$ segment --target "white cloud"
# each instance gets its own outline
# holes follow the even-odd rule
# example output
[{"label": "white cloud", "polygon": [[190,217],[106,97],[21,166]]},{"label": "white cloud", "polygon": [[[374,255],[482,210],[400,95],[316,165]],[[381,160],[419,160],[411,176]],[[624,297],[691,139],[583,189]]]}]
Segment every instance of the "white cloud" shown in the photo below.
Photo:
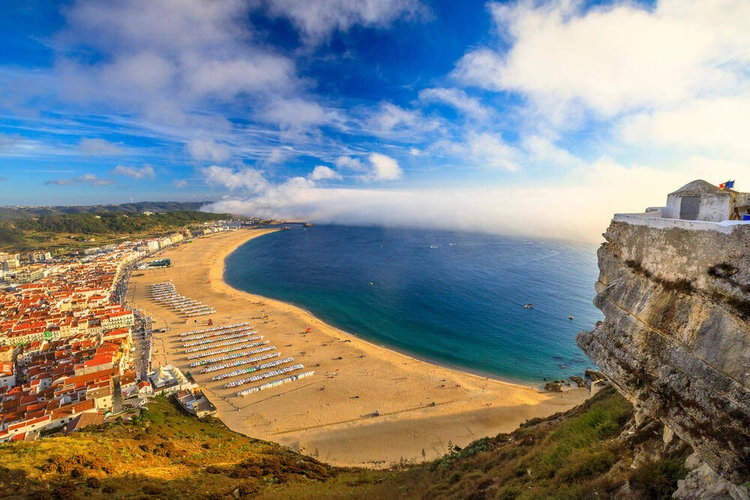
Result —
[{"label": "white cloud", "polygon": [[550,139],[542,135],[522,135],[517,146],[510,145],[498,134],[469,130],[462,141],[450,141],[444,140],[435,142],[430,148],[431,153],[439,156],[446,155],[453,157],[458,164],[476,169],[503,170],[510,172],[521,172],[521,166],[533,164],[544,169],[557,167],[570,168],[584,165],[585,162],[565,149],[558,146]]},{"label": "white cloud", "polygon": [[229,147],[225,144],[220,144],[208,139],[196,139],[189,142],[187,146],[187,150],[193,158],[199,161],[222,162],[227,160],[232,156]]},{"label": "white cloud", "polygon": [[[116,89],[126,95],[137,96],[144,96],[157,95],[169,90],[175,82],[178,69],[175,64],[159,54],[151,52],[143,52],[135,54],[122,54],[111,63],[101,66],[98,77],[99,83],[107,89]],[[78,71],[85,72],[83,66],[78,66]]]},{"label": "white cloud", "polygon": [[241,189],[254,194],[259,193],[270,187],[262,172],[248,167],[244,167],[237,170],[214,165],[201,170],[208,184],[221,185],[231,190]]},{"label": "white cloud", "polygon": [[111,185],[117,182],[113,180],[100,178],[94,174],[85,174],[81,176],[68,179],[62,179],[46,181],[44,185],[56,185],[65,186],[79,184],[87,184],[96,187]]},{"label": "white cloud", "polygon": [[[181,126],[201,124],[202,128],[215,122],[213,115],[232,113],[231,109],[217,105],[242,99],[243,104],[268,101],[269,96],[295,96],[304,85],[296,76],[295,64],[291,59],[253,42],[252,26],[246,20],[253,5],[244,1],[208,2],[200,0],[135,0],[131,2],[77,2],[62,10],[69,24],[55,39],[57,55],[52,77],[46,85],[55,85],[53,93],[82,106],[96,106],[97,112],[128,113],[155,123]],[[77,58],[78,47],[86,47],[102,56],[96,59]]]},{"label": "white cloud", "polygon": [[389,132],[398,127],[403,127],[408,128],[413,126],[420,120],[420,115],[413,111],[409,111],[390,103],[382,103],[379,112],[371,118],[371,122],[376,130],[382,133]]},{"label": "white cloud", "polygon": [[282,148],[272,148],[269,154],[264,160],[265,163],[270,164],[279,164],[286,160],[286,159],[295,152],[291,148],[287,147]]},{"label": "white cloud", "polygon": [[341,156],[334,161],[334,164],[340,169],[349,169],[357,172],[361,172],[366,170],[365,166],[360,159],[346,156]]},{"label": "white cloud", "polygon": [[80,141],[79,147],[82,153],[88,155],[118,155],[123,153],[122,147],[102,139],[89,139],[85,138]]},{"label": "white cloud", "polygon": [[433,118],[427,118],[417,111],[408,110],[388,102],[382,102],[377,109],[366,121],[365,125],[365,131],[377,136],[386,137],[401,141],[405,141],[417,139],[426,133],[434,131],[440,128],[440,121]]},{"label": "white cloud", "polygon": [[55,155],[68,154],[69,150],[63,150],[52,145],[35,139],[30,139],[17,135],[0,134],[0,156],[5,157],[21,157],[42,155],[46,155],[50,154]]},{"label": "white cloud", "polygon": [[668,109],[641,113],[625,118],[617,127],[617,134],[627,143],[650,148],[657,147],[676,148],[683,151],[709,153],[716,157],[736,157],[750,163],[750,95],[745,97],[696,100],[675,109]]},{"label": "white cloud", "polygon": [[388,156],[378,153],[370,153],[369,160],[372,166],[372,171],[366,178],[366,180],[379,181],[391,181],[400,179],[403,176],[403,172],[396,160]]},{"label": "white cloud", "polygon": [[287,58],[275,55],[258,53],[251,57],[237,55],[228,60],[220,60],[204,56],[200,57],[189,55],[182,58],[183,64],[183,76],[191,94],[198,96],[214,96],[229,101],[244,92],[275,91],[285,90],[292,86],[295,78],[294,73],[294,64]]},{"label": "white cloud", "polygon": [[175,179],[173,182],[174,187],[178,189],[180,189],[188,187],[189,183],[185,179],[181,180]]},{"label": "white cloud", "polygon": [[515,148],[509,145],[498,135],[487,133],[470,132],[464,144],[454,143],[449,145],[449,152],[456,156],[462,156],[466,159],[465,163],[481,168],[501,169],[513,172],[519,170],[518,161],[521,156],[520,152]]},{"label": "white cloud", "polygon": [[147,178],[152,180],[155,176],[154,168],[147,164],[140,168],[128,166],[118,165],[114,168],[113,173],[124,176],[130,177],[138,180]]},{"label": "white cloud", "polygon": [[573,155],[568,151],[557,146],[548,139],[544,137],[536,135],[523,137],[522,144],[523,148],[528,155],[529,159],[538,163],[548,166],[556,166],[569,167],[583,164],[583,161]]},{"label": "white cloud", "polygon": [[373,225],[456,229],[494,233],[598,242],[602,241],[601,233],[606,229],[614,213],[643,212],[647,206],[664,206],[667,194],[700,177],[715,183],[732,178],[750,178],[750,167],[745,164],[696,158],[687,161],[668,171],[650,166],[638,165],[624,166],[609,158],[601,158],[591,166],[578,166],[561,179],[539,180],[531,187],[512,185],[506,187],[392,190],[314,187],[304,180],[282,184],[251,198],[222,201],[213,205],[209,210],[273,218],[305,220],[355,225]]},{"label": "white cloud", "polygon": [[458,62],[454,75],[462,81],[488,89],[517,91],[531,98],[541,109],[553,112],[560,106],[571,106],[580,103],[601,116],[611,116],[643,107],[650,108],[687,101],[703,94],[719,95],[734,92],[742,83],[750,61],[750,4],[741,0],[721,2],[687,2],[668,0],[659,2],[650,12],[635,4],[617,4],[610,6],[594,6],[583,12],[583,2],[519,2],[513,5],[491,4],[491,11],[501,31],[511,43],[507,53],[483,48],[470,51]]},{"label": "white cloud", "polygon": [[341,174],[330,168],[326,166],[316,166],[313,171],[309,176],[309,179],[313,181],[328,180],[342,180],[343,178]]},{"label": "white cloud", "polygon": [[329,122],[333,118],[319,104],[300,98],[278,98],[270,102],[262,114],[262,118],[266,121],[285,127],[303,127]]},{"label": "white cloud", "polygon": [[97,44],[110,50],[138,51],[144,47],[152,47],[162,52],[172,54],[181,53],[185,50],[200,50],[207,46],[219,51],[228,44],[233,44],[235,37],[245,38],[247,34],[236,25],[235,18],[247,10],[246,3],[239,0],[228,0],[220,2],[207,2],[200,0],[132,0],[127,2],[110,2],[80,1],[63,11],[70,24],[70,30],[62,35],[62,39],[77,41],[81,32],[88,33]]},{"label": "white cloud", "polygon": [[443,102],[452,106],[463,113],[473,118],[482,120],[487,118],[491,112],[486,108],[476,99],[469,97],[464,91],[453,88],[431,88],[425,89],[419,92],[419,96],[420,100],[428,102]]},{"label": "white cloud", "polygon": [[364,182],[370,182],[391,181],[401,179],[404,174],[396,159],[380,153],[371,153],[368,157],[369,165],[365,164],[361,159],[344,156],[337,158],[333,163],[340,169],[347,169],[358,173],[357,179]]},{"label": "white cloud", "polygon": [[401,18],[412,19],[418,16],[423,17],[427,15],[427,10],[418,0],[309,0],[302,2],[295,0],[269,0],[268,4],[270,13],[277,16],[288,18],[291,22],[301,33],[303,38],[309,43],[318,43],[326,39],[335,31],[346,31],[354,25],[359,25],[377,27],[386,27],[394,21]]}]

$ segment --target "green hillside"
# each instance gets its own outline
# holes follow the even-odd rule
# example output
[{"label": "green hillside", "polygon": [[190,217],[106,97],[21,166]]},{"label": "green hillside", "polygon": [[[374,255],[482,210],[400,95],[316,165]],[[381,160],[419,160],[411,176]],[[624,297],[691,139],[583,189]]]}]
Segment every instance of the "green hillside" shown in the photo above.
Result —
[{"label": "green hillside", "polygon": [[186,211],[199,211],[206,202],[138,202],[125,204],[109,205],[73,206],[0,206],[0,220],[13,220],[38,217],[49,215],[58,215],[84,213],[100,214],[105,213],[139,213],[144,211],[157,212]]},{"label": "green hillside", "polygon": [[387,471],[335,468],[277,445],[251,439],[230,431],[217,419],[199,420],[182,414],[172,402],[159,397],[149,403],[149,411],[129,422],[112,423],[65,436],[55,436],[32,442],[7,443],[0,446],[0,498],[242,498],[367,498],[380,499],[443,498],[470,499],[611,498],[619,491],[621,498],[664,498],[674,491],[677,479],[684,476],[684,456],[691,450],[683,445],[654,454],[662,446],[660,430],[653,424],[622,437],[623,428],[633,429],[631,405],[610,388],[568,413],[528,422],[515,432],[481,439],[462,449],[453,446],[450,453],[433,462],[409,464]]},{"label": "green hillside", "polygon": [[183,210],[146,214],[137,212],[129,213],[104,212],[98,213],[51,214],[28,218],[0,221],[0,250],[20,252],[38,250],[73,250],[84,247],[118,242],[123,240],[160,234],[195,224],[232,218],[227,214],[218,214]]}]

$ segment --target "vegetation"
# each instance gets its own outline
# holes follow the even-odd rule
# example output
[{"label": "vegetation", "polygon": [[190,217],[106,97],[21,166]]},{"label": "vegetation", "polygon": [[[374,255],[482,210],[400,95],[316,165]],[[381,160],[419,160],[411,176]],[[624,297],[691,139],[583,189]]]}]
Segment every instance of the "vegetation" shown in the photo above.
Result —
[{"label": "vegetation", "polygon": [[675,490],[677,480],[685,476],[683,448],[658,458],[644,459],[639,467],[631,467],[640,447],[652,450],[661,445],[659,431],[652,426],[624,441],[620,436],[624,427],[631,424],[632,406],[610,387],[571,412],[528,422],[512,433],[481,439],[464,448],[451,445],[448,453],[436,461],[417,464],[405,464],[388,471],[334,468],[279,446],[238,435],[213,418],[199,420],[182,414],[176,405],[161,397],[152,401],[143,416],[124,423],[108,424],[67,436],[57,436],[34,442],[8,443],[0,447],[0,498],[183,498],[186,491],[195,499],[251,497],[280,499],[295,498],[357,498],[390,499],[404,498],[509,499],[612,498],[617,492],[623,498],[662,498]]},{"label": "vegetation", "polygon": [[182,211],[197,211],[206,203],[196,202],[139,202],[115,205],[72,206],[22,206],[18,207],[0,206],[0,220],[15,220],[27,218],[41,217],[47,215],[57,215],[83,213],[92,213],[96,214],[107,213],[140,213],[144,211],[157,212]]},{"label": "vegetation", "polygon": [[92,245],[92,239],[96,245],[106,244],[133,238],[161,234],[193,224],[230,218],[228,214],[217,214],[193,211],[171,211],[147,215],[143,213],[84,213],[51,215],[0,222],[0,247],[18,252],[44,248],[52,251],[60,249],[74,249]]},{"label": "vegetation", "polygon": [[65,436],[60,435],[33,442],[16,442],[0,445],[0,498],[102,498],[125,497],[183,498],[188,490],[193,498],[228,498],[237,489],[241,497],[292,480],[311,483],[334,478],[340,471],[277,445],[254,440],[232,432],[219,421],[211,418],[200,420],[183,414],[171,400],[155,398],[141,417],[87,428],[81,432]]}]

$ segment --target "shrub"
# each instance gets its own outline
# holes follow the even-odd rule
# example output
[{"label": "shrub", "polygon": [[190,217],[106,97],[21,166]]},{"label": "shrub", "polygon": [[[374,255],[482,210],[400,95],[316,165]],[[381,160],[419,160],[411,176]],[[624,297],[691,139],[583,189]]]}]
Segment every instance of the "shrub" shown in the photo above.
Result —
[{"label": "shrub", "polygon": [[652,498],[656,499],[671,498],[672,493],[677,489],[677,481],[685,478],[687,474],[683,458],[677,457],[669,457],[660,459],[656,461],[647,461],[643,464],[634,472],[630,482],[631,484],[631,490],[645,498]]},{"label": "shrub", "polygon": [[239,486],[237,490],[240,497],[245,497],[253,495],[258,492],[259,488],[258,484],[252,481],[246,481]]},{"label": "shrub", "polygon": [[163,491],[161,487],[154,485],[147,484],[142,487],[143,494],[144,493],[148,495],[161,495]]},{"label": "shrub", "polygon": [[95,489],[99,489],[101,486],[101,482],[97,477],[91,476],[86,479],[86,485],[90,488]]},{"label": "shrub", "polygon": [[58,483],[52,488],[52,496],[57,499],[64,500],[72,500],[78,498],[76,485],[71,481],[67,480],[63,480]]}]

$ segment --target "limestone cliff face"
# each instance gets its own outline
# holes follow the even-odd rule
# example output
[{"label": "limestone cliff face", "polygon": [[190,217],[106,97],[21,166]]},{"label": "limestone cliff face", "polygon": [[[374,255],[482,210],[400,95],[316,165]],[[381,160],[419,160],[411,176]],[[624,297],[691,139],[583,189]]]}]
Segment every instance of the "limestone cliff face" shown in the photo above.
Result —
[{"label": "limestone cliff face", "polygon": [[750,480],[750,226],[714,227],[677,222],[649,221],[645,218],[616,217],[605,234],[606,241],[598,252],[600,270],[595,305],[605,313],[606,320],[593,331],[579,334],[577,343],[635,406],[641,418],[656,417],[700,453],[704,461],[723,476],[736,483]]}]

